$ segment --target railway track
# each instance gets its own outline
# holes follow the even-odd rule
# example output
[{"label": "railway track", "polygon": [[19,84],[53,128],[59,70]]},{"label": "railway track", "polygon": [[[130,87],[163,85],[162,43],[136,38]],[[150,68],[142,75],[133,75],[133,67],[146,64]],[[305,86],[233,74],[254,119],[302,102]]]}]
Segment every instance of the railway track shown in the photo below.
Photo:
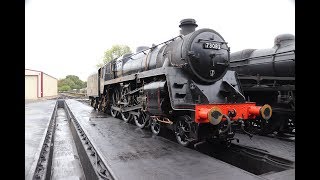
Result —
[{"label": "railway track", "polygon": [[269,134],[265,136],[272,138],[275,138],[285,141],[295,142],[295,135],[289,134],[280,135],[276,134]]},{"label": "railway track", "polygon": [[88,97],[87,96],[83,96],[81,93],[81,95],[77,95],[68,93],[60,93],[59,96],[60,99],[74,99],[85,104],[90,105],[90,101]]},{"label": "railway track", "polygon": [[74,117],[64,100],[60,99],[56,103],[46,134],[34,172],[32,179],[63,179],[67,178],[86,179],[116,179],[105,160],[101,157],[101,153],[95,147],[90,137],[89,138],[85,131]]},{"label": "railway track", "polygon": [[87,96],[83,94],[69,93],[59,93],[59,98],[62,99],[68,98],[71,99],[88,99],[88,98]]},{"label": "railway track", "polygon": [[228,147],[220,144],[216,144],[208,143],[196,148],[196,150],[205,154],[209,156],[220,160],[233,165],[244,170],[260,176],[271,173],[279,172],[287,170],[293,169],[295,168],[295,164],[293,161],[273,155],[269,153],[265,149],[261,149],[243,145],[232,144]]},{"label": "railway track", "polygon": [[[260,147],[262,148],[258,148],[250,145],[241,144],[242,139],[240,139],[240,144],[236,142],[229,144],[222,143],[218,141],[200,143],[196,146],[188,147],[190,148],[204,154],[232,165],[249,172],[259,176],[263,176],[266,174],[279,172],[296,168],[295,167],[295,162],[286,158],[275,155],[271,151],[267,151],[271,149]],[[171,141],[176,141],[173,133],[169,133],[163,134],[161,136]],[[247,135],[243,135],[243,139]]]}]

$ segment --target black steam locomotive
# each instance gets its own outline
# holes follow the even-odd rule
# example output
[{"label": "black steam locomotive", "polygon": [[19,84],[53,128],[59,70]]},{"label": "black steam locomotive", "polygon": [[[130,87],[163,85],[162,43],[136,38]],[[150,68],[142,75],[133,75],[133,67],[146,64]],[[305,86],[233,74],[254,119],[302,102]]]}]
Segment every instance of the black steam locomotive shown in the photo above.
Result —
[{"label": "black steam locomotive", "polygon": [[269,134],[273,132],[284,135],[285,134],[295,135],[295,37],[290,34],[283,34],[276,37],[274,43],[274,47],[269,49],[247,49],[237,52],[231,53],[230,64],[230,69],[235,70],[238,74],[241,85],[245,96],[256,103],[261,105],[266,103],[271,105],[273,108],[273,115],[268,121],[256,119],[255,121],[250,121],[251,126],[246,126],[251,128],[250,132],[255,132],[261,134]]},{"label": "black steam locomotive", "polygon": [[156,135],[160,133],[161,128],[166,127],[174,131],[177,140],[181,145],[186,146],[190,143],[204,141],[210,139],[218,139],[229,142],[234,138],[234,126],[241,126],[244,130],[245,121],[253,120],[258,117],[267,120],[272,116],[272,108],[268,105],[258,106],[253,102],[246,102],[238,81],[235,71],[228,70],[230,57],[230,50],[222,36],[212,29],[200,29],[195,31],[197,25],[194,19],[185,19],[180,22],[180,35],[167,41],[151,47],[139,47],[135,54],[127,54],[106,64],[98,70],[96,82],[98,92],[96,97],[91,96],[91,105],[101,111],[108,112],[114,117],[120,116],[126,122],[133,120],[139,128],[151,127],[152,132]]}]

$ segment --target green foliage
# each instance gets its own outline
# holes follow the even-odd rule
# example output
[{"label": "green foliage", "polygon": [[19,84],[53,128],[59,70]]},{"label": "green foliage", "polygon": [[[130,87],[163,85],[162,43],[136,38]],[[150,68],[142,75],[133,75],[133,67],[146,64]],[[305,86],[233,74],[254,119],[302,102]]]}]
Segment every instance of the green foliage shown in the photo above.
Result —
[{"label": "green foliage", "polygon": [[86,87],[86,82],[84,82],[81,80],[80,80],[78,76],[73,75],[69,75],[64,79],[62,79],[58,80],[58,90],[61,91],[67,91],[75,89],[81,89]]},{"label": "green foliage", "polygon": [[60,92],[61,91],[70,91],[71,89],[71,87],[67,85],[62,85],[64,86],[58,87],[58,91]]},{"label": "green foliage", "polygon": [[131,53],[131,50],[129,46],[125,45],[114,45],[109,49],[108,49],[104,52],[103,63],[100,63],[96,65],[99,69],[101,67],[108,62],[121,56],[128,53]]}]

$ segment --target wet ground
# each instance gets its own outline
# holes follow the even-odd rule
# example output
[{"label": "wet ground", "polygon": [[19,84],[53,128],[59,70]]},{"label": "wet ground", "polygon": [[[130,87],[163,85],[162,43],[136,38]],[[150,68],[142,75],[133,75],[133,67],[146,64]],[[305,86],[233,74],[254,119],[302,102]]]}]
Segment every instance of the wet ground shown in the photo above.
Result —
[{"label": "wet ground", "polygon": [[51,96],[47,97],[43,97],[35,99],[25,99],[25,104],[34,103],[40,102],[44,102],[48,100],[55,100],[59,97],[57,96]]},{"label": "wet ground", "polygon": [[266,153],[283,158],[287,159],[291,161],[295,161],[295,142],[291,141],[286,141],[274,138],[270,138],[268,137],[255,135],[250,139],[248,135],[237,133],[234,137],[239,138],[240,142],[235,144],[244,146],[248,146],[259,149],[264,149],[262,150],[267,151]]},{"label": "wet ground", "polygon": [[71,132],[67,118],[65,110],[62,108],[58,108],[57,111],[56,123],[56,127],[54,137],[54,143],[53,154],[51,174],[51,178],[54,179],[85,179],[85,178],[76,148]]},{"label": "wet ground", "polygon": [[25,106],[25,177],[32,171],[33,171],[37,162],[42,145],[44,141],[46,131],[54,109],[56,102],[55,100],[49,100],[45,101],[41,101],[32,103],[26,103]]},{"label": "wet ground", "polygon": [[[253,159],[242,161],[240,165],[237,160],[243,158],[242,155],[233,155],[232,151],[228,152],[218,151],[217,146],[212,146],[207,144],[201,145],[196,149],[185,148],[175,142],[172,134],[166,137],[162,136],[155,136],[148,130],[142,130],[132,124],[126,123],[119,119],[113,118],[103,113],[94,111],[90,106],[75,100],[70,99],[65,101],[76,118],[95,147],[97,147],[113,172],[118,179],[204,179],[267,179],[271,180],[290,179],[295,179],[295,169],[287,169],[275,168],[267,161],[256,161]],[[56,102],[55,100],[51,100],[32,103],[26,103],[25,107],[26,113],[25,125],[26,129],[25,171],[26,175],[35,165],[35,161],[39,155],[40,148],[43,142],[44,136]],[[55,179],[67,178],[72,179],[83,179],[83,172],[74,169],[80,166],[73,142],[68,127],[65,117],[64,110],[60,109],[58,113],[57,125],[55,143],[62,145],[59,149],[54,150],[53,171],[52,177]],[[295,161],[295,147],[294,142],[289,142],[267,137],[255,136],[251,139],[246,135],[237,133],[236,137],[240,139],[240,143],[235,143],[237,145],[259,149],[267,154],[281,157],[291,161]],[[249,169],[244,168],[240,166],[247,166]],[[248,166],[257,166],[252,168]]]},{"label": "wet ground", "polygon": [[83,104],[74,100],[66,100],[67,103],[76,118],[86,131],[89,137],[94,140],[96,146],[100,149],[113,171],[119,179],[230,179],[263,179],[263,178],[214,158],[208,156],[195,150],[183,147],[176,143],[162,137],[157,136],[153,136],[151,132],[137,128],[135,125],[126,123],[118,119],[113,118],[105,114],[94,111],[92,107]]}]

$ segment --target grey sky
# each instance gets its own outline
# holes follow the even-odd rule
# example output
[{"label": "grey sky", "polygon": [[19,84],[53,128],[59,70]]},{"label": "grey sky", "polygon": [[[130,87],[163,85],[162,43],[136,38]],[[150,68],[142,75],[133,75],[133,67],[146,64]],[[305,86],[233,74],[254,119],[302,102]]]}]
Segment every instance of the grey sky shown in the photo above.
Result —
[{"label": "grey sky", "polygon": [[280,34],[287,33],[295,35],[295,2],[290,0],[170,0],[97,0],[26,0],[25,9],[25,48],[26,52],[25,67],[29,69],[39,70],[60,79],[68,75],[76,75],[85,81],[89,75],[96,71],[95,65],[102,61],[104,51],[115,44],[124,44],[130,46],[133,52],[137,46],[144,45],[149,46],[153,43],[157,44],[179,35],[179,21],[184,18],[194,18],[197,22],[198,28],[211,28],[220,33],[228,43],[232,52],[248,48],[272,48],[274,37]]}]

